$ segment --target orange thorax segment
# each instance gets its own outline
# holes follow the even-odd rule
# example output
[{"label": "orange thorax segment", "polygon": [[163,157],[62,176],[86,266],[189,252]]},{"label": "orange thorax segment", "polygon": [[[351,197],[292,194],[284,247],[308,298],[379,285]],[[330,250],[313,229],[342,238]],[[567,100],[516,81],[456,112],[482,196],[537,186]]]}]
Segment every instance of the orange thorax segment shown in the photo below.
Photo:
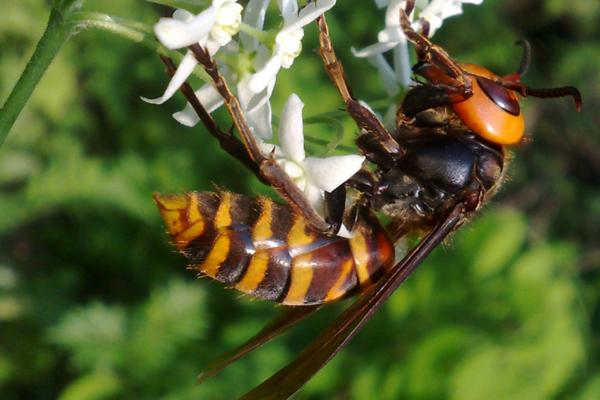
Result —
[{"label": "orange thorax segment", "polygon": [[[468,128],[480,136],[494,143],[505,145],[514,144],[520,142],[524,134],[524,121],[523,114],[513,115],[505,111],[490,98],[486,94],[473,76],[468,76],[471,82],[473,93],[471,97],[464,101],[454,104],[453,107],[456,113]],[[497,79],[497,76],[490,71],[480,66],[469,64],[461,65],[467,72],[481,76],[490,79]],[[509,91],[509,94],[516,97],[515,92]]]}]

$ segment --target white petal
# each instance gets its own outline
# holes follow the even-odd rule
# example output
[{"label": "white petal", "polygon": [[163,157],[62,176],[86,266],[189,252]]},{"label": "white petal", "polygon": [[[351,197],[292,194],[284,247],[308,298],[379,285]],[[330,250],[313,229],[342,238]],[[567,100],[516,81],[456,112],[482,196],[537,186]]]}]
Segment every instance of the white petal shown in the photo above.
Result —
[{"label": "white petal", "polygon": [[271,96],[275,85],[275,80],[272,80],[260,93],[254,93],[249,86],[252,76],[246,75],[239,83],[237,87],[237,93],[242,107],[246,112],[251,113],[265,104],[269,102]]},{"label": "white petal", "polygon": [[411,82],[411,77],[412,71],[410,59],[409,55],[408,50],[407,42],[405,41],[398,44],[393,50],[394,68],[396,75],[397,80],[405,87],[409,86]]},{"label": "white petal", "polygon": [[271,51],[263,45],[259,44],[256,48],[256,53],[252,62],[253,65],[256,71],[263,69],[264,67],[271,58]]},{"label": "white petal", "polygon": [[271,104],[269,101],[275,85],[275,81],[258,94],[253,92],[249,87],[250,76],[246,76],[238,84],[237,89],[238,97],[249,124],[255,136],[261,139],[271,139],[273,136],[273,127],[271,123],[272,117]]},{"label": "white petal", "polygon": [[314,21],[318,17],[335,5],[336,0],[317,0],[309,3],[299,12],[297,16],[285,20],[284,27],[280,32],[300,29]]},{"label": "white petal", "polygon": [[388,63],[384,56],[381,54],[377,54],[368,58],[369,62],[376,67],[379,73],[380,78],[386,91],[387,91],[389,96],[393,96],[397,94],[399,90],[399,86],[397,81],[395,72]]},{"label": "white petal", "polygon": [[361,167],[365,157],[357,155],[345,155],[341,156],[335,156],[324,158],[309,157],[305,159],[304,166],[310,182],[323,191],[331,192],[345,182],[357,172]]},{"label": "white petal", "polygon": [[197,114],[191,104],[187,103],[185,107],[180,111],[173,114],[172,116],[176,121],[185,126],[190,127],[194,127],[200,120]]},{"label": "white petal", "polygon": [[277,74],[281,68],[282,58],[281,54],[274,54],[267,62],[264,67],[251,76],[248,86],[254,93],[259,93],[271,84],[276,78]]},{"label": "white petal", "polygon": [[243,18],[244,23],[248,24],[256,29],[261,30],[263,29],[266,11],[270,0],[250,0],[246,6]]},{"label": "white petal", "polygon": [[[224,102],[222,97],[214,87],[212,84],[206,84],[194,93],[209,114],[211,113],[221,106]],[[174,113],[173,116],[178,122],[186,126],[191,127],[195,126],[199,121],[199,117],[191,105],[192,104],[187,103],[185,108],[182,111]]]},{"label": "white petal", "polygon": [[434,15],[426,18],[425,18],[429,24],[429,37],[433,36],[436,32],[441,26],[444,20],[436,15]]},{"label": "white petal", "polygon": [[286,158],[301,164],[305,157],[304,144],[303,127],[302,112],[304,104],[295,93],[289,96],[281,116],[279,131],[279,141],[283,152]]},{"label": "white petal", "polygon": [[175,74],[170,81],[164,93],[160,98],[152,99],[142,97],[142,100],[152,104],[162,104],[173,96],[173,95],[186,80],[193,71],[195,67],[198,63],[191,51],[188,51],[179,65]]},{"label": "white petal", "polygon": [[383,43],[391,42],[395,43],[403,41],[407,41],[403,31],[402,31],[398,25],[394,27],[388,27],[384,30],[380,31],[377,36],[378,42]]},{"label": "white petal", "polygon": [[355,57],[364,58],[373,56],[379,54],[383,53],[393,48],[397,43],[388,42],[390,43],[378,43],[371,45],[359,50],[352,48],[352,52]]},{"label": "white petal", "polygon": [[155,35],[164,46],[170,49],[177,49],[185,47],[200,41],[207,36],[215,21],[216,11],[214,7],[210,7],[190,20],[185,22],[172,18],[161,18],[154,28]]},{"label": "white petal", "polygon": [[257,94],[251,91],[248,85],[251,76],[245,76],[240,82],[237,87],[237,94],[249,124],[253,130],[254,135],[262,139],[270,139],[272,136],[272,116],[271,105],[269,101],[273,90],[274,84],[270,85],[261,92]]},{"label": "white petal", "polygon": [[248,86],[249,76],[247,76],[238,84],[237,91],[241,106],[245,113],[249,124],[253,130],[254,134],[261,139],[269,139],[273,136],[272,127],[272,111],[270,101],[270,97],[272,93],[275,81],[261,92],[257,94],[251,91]]},{"label": "white petal", "polygon": [[217,52],[222,46],[218,41],[212,40],[207,40],[203,45],[207,50],[209,54],[209,55],[214,56]]},{"label": "white petal", "polygon": [[267,143],[259,139],[257,142],[261,150],[264,155],[269,156],[273,155],[275,158],[279,158],[283,157],[283,152],[282,152],[280,147],[276,145],[269,143]]},{"label": "white petal", "polygon": [[[244,23],[258,30],[262,30],[263,29],[266,11],[270,0],[250,0],[245,8],[243,19]],[[256,49],[258,46],[258,40],[243,32],[239,34],[243,44],[246,49]]]},{"label": "white petal", "polygon": [[219,92],[215,88],[211,83],[207,83],[199,89],[194,92],[206,110],[211,113],[221,106],[223,103],[223,98]]},{"label": "white petal", "polygon": [[306,187],[306,183],[305,174],[303,168],[297,163],[293,161],[286,159],[277,160],[279,164],[286,173],[299,187],[302,191]]},{"label": "white petal", "polygon": [[272,128],[272,114],[271,105],[268,101],[260,107],[255,109],[251,112],[246,112],[246,118],[249,124],[253,128],[253,133],[258,137],[266,140],[271,139],[273,135]]},{"label": "white petal", "polygon": [[316,211],[322,214],[323,212],[323,192],[317,187],[308,183],[303,191],[305,197],[312,206]]},{"label": "white petal", "polygon": [[338,233],[337,232],[337,236],[341,237],[348,238],[348,239],[353,237],[353,234],[349,231],[348,230],[344,224],[342,224]]},{"label": "white petal", "polygon": [[172,17],[175,19],[184,22],[188,22],[194,18],[194,14],[193,14],[186,10],[182,9],[177,9],[173,12]]},{"label": "white petal", "polygon": [[284,21],[288,20],[288,19],[296,17],[298,12],[298,7],[297,0],[277,0],[277,4],[281,12]]},{"label": "white petal", "polygon": [[393,26],[397,26],[400,30],[400,10],[405,8],[406,0],[391,0],[388,7],[386,11],[385,19],[385,23],[386,27]]}]

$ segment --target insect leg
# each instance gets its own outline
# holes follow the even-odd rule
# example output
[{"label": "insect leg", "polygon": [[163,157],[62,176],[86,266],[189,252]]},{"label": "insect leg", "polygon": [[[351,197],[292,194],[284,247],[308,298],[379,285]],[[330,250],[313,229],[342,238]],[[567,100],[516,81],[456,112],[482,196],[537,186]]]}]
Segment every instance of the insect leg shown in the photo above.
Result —
[{"label": "insect leg", "polygon": [[[405,10],[400,10],[400,24],[408,40],[415,45],[415,46],[420,63],[415,66],[416,70],[415,72],[431,80],[440,78],[447,81],[441,83],[450,83],[454,86],[461,88],[467,94],[471,92],[470,82],[461,66],[442,48],[432,43],[427,37],[413,29],[406,13]],[[419,70],[420,64],[425,64],[429,68],[424,71],[435,76],[431,77],[426,74],[421,74]]]},{"label": "insect leg", "polygon": [[325,203],[324,201],[326,220],[329,223],[333,232],[337,233],[342,225],[344,216],[346,197],[346,187],[344,183],[331,192],[325,192]]},{"label": "insect leg", "polygon": [[[227,133],[220,129],[211,115],[207,111],[198,99],[190,85],[186,81],[180,88],[180,90],[192,106],[202,122],[212,136],[218,140],[221,147],[229,154],[241,162],[253,172],[258,178],[262,180],[257,164],[252,160],[246,151],[242,142],[229,132]],[[167,68],[167,72],[171,77],[175,74],[177,67],[171,58],[164,56],[159,56]]]},{"label": "insect leg", "polygon": [[189,47],[199,62],[212,79],[216,89],[224,99],[225,104],[244,145],[248,157],[255,163],[262,181],[270,185],[292,206],[294,210],[302,215],[312,227],[321,232],[334,233],[331,225],[324,220],[310,204],[302,192],[280,166],[274,158],[264,155],[245,118],[238,99],[233,95],[222,75],[220,74],[216,63],[205,49],[195,44]]},{"label": "insect leg", "polygon": [[353,96],[346,80],[342,64],[337,58],[331,40],[327,24],[324,16],[320,16],[316,21],[319,28],[320,54],[324,64],[327,73],[337,88],[346,106],[347,111],[361,129],[366,131],[367,135],[373,136],[375,141],[379,143],[383,151],[399,158],[404,154],[404,150],[394,139],[375,115],[366,107],[360,104]]},{"label": "insect leg", "polygon": [[420,112],[430,109],[442,106],[447,106],[465,100],[469,96],[465,96],[460,90],[448,85],[434,85],[427,84],[419,86],[413,87],[407,94],[404,99],[401,106],[398,111],[398,117],[404,116],[406,119],[410,119]]}]

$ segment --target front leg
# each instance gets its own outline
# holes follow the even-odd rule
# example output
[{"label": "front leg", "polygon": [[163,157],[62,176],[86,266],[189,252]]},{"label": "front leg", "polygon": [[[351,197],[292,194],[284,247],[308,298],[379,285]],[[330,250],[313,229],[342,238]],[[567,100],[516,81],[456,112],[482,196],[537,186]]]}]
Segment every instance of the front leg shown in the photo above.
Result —
[{"label": "front leg", "polygon": [[331,40],[327,24],[324,16],[320,16],[316,21],[319,29],[320,53],[322,59],[327,73],[337,88],[346,106],[347,111],[361,129],[365,131],[367,135],[372,136],[375,142],[379,143],[382,150],[394,157],[400,158],[404,155],[404,150],[394,139],[375,115],[370,110],[359,103],[353,96],[345,78],[343,67],[341,63],[337,58]]},{"label": "front leg", "polygon": [[438,107],[447,106],[466,100],[473,94],[471,93],[467,94],[459,88],[453,86],[442,84],[435,85],[426,83],[415,87],[408,91],[398,111],[397,118],[405,120],[411,119],[417,114],[423,111]]},{"label": "front leg", "polygon": [[258,170],[258,174],[262,181],[273,187],[292,207],[295,211],[303,216],[307,223],[319,232],[332,233],[332,226],[321,217],[308,201],[302,192],[281,167],[273,157],[264,155],[246,120],[242,109],[237,98],[232,93],[223,77],[219,72],[217,65],[207,51],[197,44],[188,47],[211,78],[217,90],[223,98],[226,107],[239,133],[248,158],[253,162]]},{"label": "front leg", "polygon": [[[257,178],[267,184],[261,175],[257,164],[251,159],[242,142],[238,139],[230,132],[224,132],[216,123],[210,114],[204,107],[199,100],[191,86],[186,81],[180,88],[180,90],[192,107],[211,135],[217,139],[222,149],[248,167]],[[161,59],[167,68],[167,72],[171,77],[175,74],[177,67],[171,58],[161,55]]]}]

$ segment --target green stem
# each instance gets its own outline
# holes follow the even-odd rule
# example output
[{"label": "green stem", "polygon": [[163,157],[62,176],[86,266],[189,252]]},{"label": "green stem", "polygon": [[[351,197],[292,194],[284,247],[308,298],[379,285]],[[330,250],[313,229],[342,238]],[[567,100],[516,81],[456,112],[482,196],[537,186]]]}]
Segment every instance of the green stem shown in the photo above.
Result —
[{"label": "green stem", "polygon": [[243,32],[256,39],[257,39],[264,44],[268,44],[275,41],[275,35],[268,31],[264,31],[257,29],[250,25],[241,22],[240,27],[240,32]]},{"label": "green stem", "polygon": [[3,144],[8,134],[41,78],[61,47],[67,40],[71,32],[71,27],[64,20],[65,16],[59,9],[53,8],[51,12],[46,30],[37,45],[25,69],[13,89],[0,112],[0,147]]},{"label": "green stem", "polygon": [[[144,46],[158,54],[168,56],[180,62],[182,55],[180,52],[168,49],[163,46],[157,41],[152,33],[152,29],[146,25],[133,21],[97,12],[76,12],[71,15],[68,21],[69,24],[73,25],[73,31],[78,32],[87,29],[93,28],[106,31]],[[210,76],[202,69],[195,69],[193,75],[205,82],[212,82]]]}]

